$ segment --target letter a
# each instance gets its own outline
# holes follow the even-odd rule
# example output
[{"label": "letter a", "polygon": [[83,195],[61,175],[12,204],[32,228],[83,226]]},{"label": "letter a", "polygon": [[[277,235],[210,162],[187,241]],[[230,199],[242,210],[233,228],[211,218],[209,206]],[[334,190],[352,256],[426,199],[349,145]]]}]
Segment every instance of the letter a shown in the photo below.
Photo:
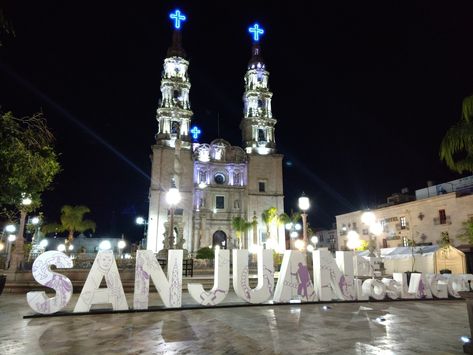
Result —
[{"label": "letter a", "polygon": [[[128,310],[128,306],[113,252],[110,250],[104,250],[98,252],[78,300],[74,309],[74,313],[81,312],[88,312],[93,304],[102,304],[111,303],[114,310]],[[107,288],[99,288],[103,277],[105,277]]]}]

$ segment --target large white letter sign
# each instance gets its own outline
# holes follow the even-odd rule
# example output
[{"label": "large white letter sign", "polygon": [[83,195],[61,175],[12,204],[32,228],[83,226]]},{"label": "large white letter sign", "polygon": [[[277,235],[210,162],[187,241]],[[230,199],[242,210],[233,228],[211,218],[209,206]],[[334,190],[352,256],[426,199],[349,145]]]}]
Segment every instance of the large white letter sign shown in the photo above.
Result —
[{"label": "large white letter sign", "polygon": [[216,249],[215,253],[214,284],[212,289],[208,292],[206,292],[201,283],[192,283],[188,284],[188,291],[192,298],[201,305],[215,305],[223,301],[228,293],[229,289],[230,262],[229,257],[229,250]]},{"label": "large white letter sign", "polygon": [[236,294],[245,301],[253,304],[266,302],[273,296],[274,284],[274,264],[272,250],[266,250],[258,249],[257,254],[257,274],[258,282],[255,289],[250,289],[249,283],[248,250],[241,250],[233,249],[233,287]]},{"label": "large white letter sign", "polygon": [[51,271],[50,266],[54,265],[58,268],[72,268],[73,264],[71,259],[63,253],[58,251],[47,251],[37,257],[32,266],[32,273],[35,280],[42,285],[56,290],[56,296],[49,299],[44,291],[27,292],[27,301],[30,307],[36,312],[44,314],[49,314],[57,312],[64,308],[68,303],[72,295],[72,284],[69,278],[56,272]]},{"label": "large white letter sign", "polygon": [[285,250],[279,277],[274,294],[273,302],[289,302],[290,300],[311,301],[316,301],[317,297],[312,283],[307,265],[306,254],[298,251]]},{"label": "large white letter sign", "polygon": [[321,301],[330,301],[334,298],[341,300],[356,300],[356,289],[354,284],[353,271],[353,264],[349,267],[350,259],[352,264],[353,262],[352,253],[337,252],[337,258],[340,264],[343,264],[346,269],[351,275],[344,276],[331,254],[325,247],[317,250],[313,251],[313,270],[316,289]]},{"label": "large white letter sign", "polygon": [[[104,250],[98,252],[75,307],[73,312],[89,312],[92,304],[102,304],[111,303],[114,310],[128,310],[128,306],[113,252],[110,250]],[[103,277],[105,277],[107,288],[99,288]]]},{"label": "large white letter sign", "polygon": [[169,308],[177,308],[181,307],[182,297],[182,274],[183,250],[178,250],[170,249],[168,252],[168,261],[167,266],[168,280],[165,275],[153,251],[149,250],[138,250],[136,254],[135,284],[134,291],[134,298],[133,309],[148,309],[149,284],[150,276],[165,306]]}]

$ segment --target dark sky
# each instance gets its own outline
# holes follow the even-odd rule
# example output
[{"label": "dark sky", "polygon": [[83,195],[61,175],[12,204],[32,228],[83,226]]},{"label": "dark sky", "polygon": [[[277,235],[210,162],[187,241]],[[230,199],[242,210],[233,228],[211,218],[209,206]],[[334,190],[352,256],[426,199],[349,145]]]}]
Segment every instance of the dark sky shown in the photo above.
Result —
[{"label": "dark sky", "polygon": [[473,92],[473,1],[443,1],[250,1],[139,2],[35,1],[10,0],[3,4],[5,14],[16,30],[16,37],[6,39],[0,50],[0,104],[3,110],[12,110],[19,116],[43,110],[56,137],[63,170],[54,183],[54,190],[44,194],[43,210],[49,220],[57,219],[62,204],[84,204],[90,207],[100,234],[126,235],[137,239],[143,231],[133,224],[137,213],[146,216],[150,166],[149,156],[157,128],[155,116],[160,94],[160,74],[172,33],[168,13],[177,6],[189,17],[183,28],[183,43],[190,59],[191,101],[195,123],[203,129],[201,141],[208,142],[217,137],[217,116],[219,112],[221,136],[234,144],[241,144],[239,125],[242,115],[243,78],[250,55],[251,41],[246,28],[257,20],[266,31],[261,43],[273,93],[273,114],[278,120],[276,135],[278,150],[285,155],[284,182],[286,211],[296,207],[296,199],[303,190],[313,200],[309,220],[312,226],[330,226],[335,215],[384,201],[387,196],[407,186],[412,191],[425,186],[427,180],[442,182],[461,177],[446,168],[438,159],[439,143],[446,129],[460,118],[462,99]]}]

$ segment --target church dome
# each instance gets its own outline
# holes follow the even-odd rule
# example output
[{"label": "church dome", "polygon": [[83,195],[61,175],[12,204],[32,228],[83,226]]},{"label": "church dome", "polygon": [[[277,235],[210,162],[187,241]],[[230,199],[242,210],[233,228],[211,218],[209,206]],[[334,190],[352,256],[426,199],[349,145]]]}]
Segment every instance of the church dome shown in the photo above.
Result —
[{"label": "church dome", "polygon": [[210,143],[210,146],[229,147],[231,147],[231,144],[227,141],[223,139],[219,138],[214,140]]}]

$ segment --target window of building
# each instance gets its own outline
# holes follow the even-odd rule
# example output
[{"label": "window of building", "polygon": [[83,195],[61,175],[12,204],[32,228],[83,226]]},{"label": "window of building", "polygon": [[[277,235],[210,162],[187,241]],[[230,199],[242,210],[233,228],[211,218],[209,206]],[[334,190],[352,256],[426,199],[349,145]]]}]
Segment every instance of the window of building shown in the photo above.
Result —
[{"label": "window of building", "polygon": [[199,183],[206,183],[207,181],[207,174],[205,170],[200,170],[199,173]]},{"label": "window of building", "polygon": [[224,200],[224,196],[216,196],[215,203],[216,210],[217,209],[224,209],[225,207]]},{"label": "window of building", "polygon": [[180,125],[179,122],[175,121],[172,121],[171,126],[171,134],[179,136],[180,129]]},{"label": "window of building", "polygon": [[214,179],[215,183],[220,184],[224,184],[226,180],[226,179],[225,175],[222,173],[217,173],[214,175]]},{"label": "window of building", "polygon": [[442,224],[446,224],[447,222],[447,218],[446,213],[444,209],[440,210],[439,211],[439,223]]},{"label": "window of building", "polygon": [[267,191],[265,189],[265,182],[263,181],[259,181],[258,185],[259,191],[259,192],[263,192]]},{"label": "window of building", "polygon": [[260,142],[264,142],[266,141],[265,130],[263,129],[258,129],[258,141]]},{"label": "window of building", "polygon": [[400,219],[400,225],[401,229],[406,229],[407,225],[407,221],[405,216],[401,216]]},{"label": "window of building", "polygon": [[238,185],[236,186],[240,185],[240,173],[238,172],[234,172],[233,177],[233,185]]}]

